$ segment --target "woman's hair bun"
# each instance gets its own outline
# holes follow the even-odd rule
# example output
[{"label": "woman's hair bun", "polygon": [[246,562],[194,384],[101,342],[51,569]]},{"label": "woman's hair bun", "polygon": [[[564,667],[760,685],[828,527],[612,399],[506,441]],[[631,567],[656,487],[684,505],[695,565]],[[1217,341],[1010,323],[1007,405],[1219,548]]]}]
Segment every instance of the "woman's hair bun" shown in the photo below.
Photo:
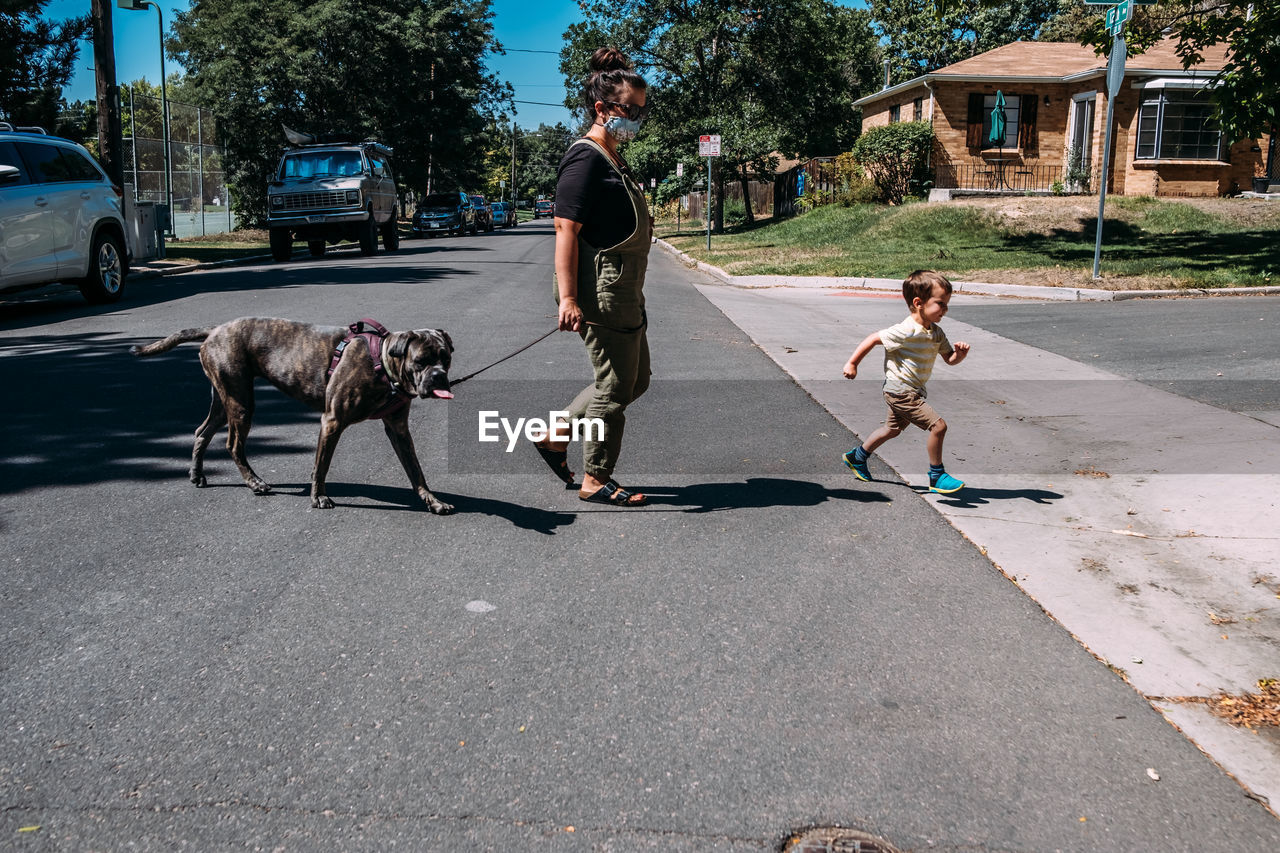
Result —
[{"label": "woman's hair bun", "polygon": [[596,73],[618,70],[630,70],[634,67],[628,57],[615,47],[607,47],[596,50],[591,58],[589,66],[591,71]]}]

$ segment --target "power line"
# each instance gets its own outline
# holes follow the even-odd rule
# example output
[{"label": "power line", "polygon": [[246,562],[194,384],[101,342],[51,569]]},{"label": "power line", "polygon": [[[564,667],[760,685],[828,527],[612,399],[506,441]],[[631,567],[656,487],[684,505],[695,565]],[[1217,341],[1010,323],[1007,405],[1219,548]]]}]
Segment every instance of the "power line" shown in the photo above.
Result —
[{"label": "power line", "polygon": [[560,51],[522,49],[510,48],[504,48],[504,51],[509,52],[514,52],[537,53],[544,54],[559,55]]},{"label": "power line", "polygon": [[512,100],[513,103],[540,105],[556,107],[564,107],[563,102],[559,103],[539,102],[523,100]]}]

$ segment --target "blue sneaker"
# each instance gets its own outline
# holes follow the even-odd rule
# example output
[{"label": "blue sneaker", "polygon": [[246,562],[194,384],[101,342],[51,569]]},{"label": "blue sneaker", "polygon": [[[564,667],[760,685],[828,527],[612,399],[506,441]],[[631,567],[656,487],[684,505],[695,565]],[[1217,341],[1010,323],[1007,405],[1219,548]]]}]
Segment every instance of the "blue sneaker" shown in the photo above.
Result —
[{"label": "blue sneaker", "polygon": [[846,466],[851,469],[859,480],[869,482],[873,481],[866,462],[858,462],[854,455],[854,451],[845,452],[842,457]]},{"label": "blue sneaker", "polygon": [[958,491],[964,487],[965,483],[944,472],[935,481],[931,481],[929,491],[933,493],[950,494]]}]

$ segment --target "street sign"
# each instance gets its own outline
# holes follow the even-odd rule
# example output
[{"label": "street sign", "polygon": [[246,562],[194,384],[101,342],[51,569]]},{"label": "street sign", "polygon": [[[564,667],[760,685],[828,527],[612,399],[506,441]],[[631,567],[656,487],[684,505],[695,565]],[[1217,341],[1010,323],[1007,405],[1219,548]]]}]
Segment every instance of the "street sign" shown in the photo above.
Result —
[{"label": "street sign", "polygon": [[699,138],[699,156],[706,157],[710,157],[721,156],[721,135],[701,135]]},{"label": "street sign", "polygon": [[682,177],[684,173],[684,163],[676,163],[676,177]]},{"label": "street sign", "polygon": [[1119,29],[1132,17],[1133,9],[1133,0],[1123,0],[1114,6],[1108,9],[1106,13],[1106,28],[1110,31],[1113,36],[1118,34]]},{"label": "street sign", "polygon": [[1114,39],[1107,67],[1107,87],[1109,99],[1115,99],[1122,85],[1125,72],[1125,67],[1127,56],[1127,46],[1124,37],[1118,37]]}]

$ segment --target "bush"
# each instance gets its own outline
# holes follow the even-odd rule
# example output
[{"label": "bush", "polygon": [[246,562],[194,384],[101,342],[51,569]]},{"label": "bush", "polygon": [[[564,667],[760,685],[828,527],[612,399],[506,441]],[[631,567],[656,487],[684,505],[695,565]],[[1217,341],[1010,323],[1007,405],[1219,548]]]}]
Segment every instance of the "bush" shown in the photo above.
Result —
[{"label": "bush", "polygon": [[858,204],[873,203],[880,200],[881,196],[880,190],[873,181],[869,179],[857,162],[852,152],[847,152],[836,156],[836,189],[834,201],[843,206],[848,207]]},{"label": "bush", "polygon": [[855,143],[852,155],[876,186],[882,199],[893,204],[901,203],[916,188],[923,187],[928,179],[928,156],[934,140],[933,129],[927,121],[914,122],[900,122],[867,130]]},{"label": "bush", "polygon": [[733,227],[741,225],[746,222],[746,212],[745,205],[741,200],[730,198],[726,198],[724,202],[724,223],[725,227]]}]

